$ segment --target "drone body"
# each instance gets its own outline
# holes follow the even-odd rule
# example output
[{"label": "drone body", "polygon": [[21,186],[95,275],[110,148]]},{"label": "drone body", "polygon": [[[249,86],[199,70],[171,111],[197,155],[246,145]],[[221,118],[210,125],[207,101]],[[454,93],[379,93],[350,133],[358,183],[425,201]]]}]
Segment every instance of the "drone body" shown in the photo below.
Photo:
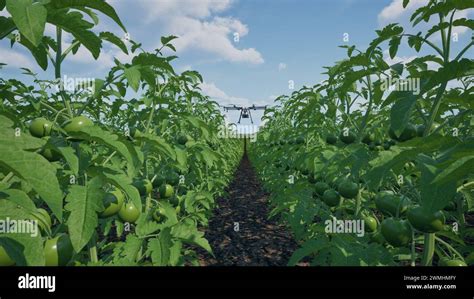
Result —
[{"label": "drone body", "polygon": [[253,105],[249,107],[245,107],[233,105],[229,106],[223,106],[224,110],[225,111],[236,110],[240,110],[240,114],[238,122],[239,125],[242,118],[246,119],[250,118],[251,123],[253,124],[253,120],[251,114],[251,110],[264,110],[268,107],[266,106],[257,106]]}]

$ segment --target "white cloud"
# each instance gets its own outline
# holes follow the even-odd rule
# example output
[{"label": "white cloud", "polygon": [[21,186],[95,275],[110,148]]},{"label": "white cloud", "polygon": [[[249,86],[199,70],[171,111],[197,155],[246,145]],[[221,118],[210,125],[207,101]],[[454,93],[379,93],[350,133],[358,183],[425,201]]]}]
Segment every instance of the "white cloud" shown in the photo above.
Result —
[{"label": "white cloud", "polygon": [[[104,41],[104,45],[97,60],[95,60],[89,50],[83,46],[80,47],[76,54],[70,54],[66,59],[66,61],[84,65],[89,64],[94,64],[94,70],[103,70],[108,69],[115,66],[114,58],[116,58],[123,63],[128,63],[132,60],[132,56],[126,54],[116,47],[111,45],[107,45]],[[67,49],[71,44],[65,41],[63,41],[62,45],[63,49]]]},{"label": "white cloud", "polygon": [[288,66],[284,63],[279,63],[278,68],[279,71],[285,70],[287,67]]},{"label": "white cloud", "polygon": [[5,63],[8,65],[5,67],[14,67],[18,68],[25,67],[33,70],[34,69],[36,68],[36,65],[30,56],[25,55],[17,51],[16,49],[12,48],[6,48],[0,47],[0,61],[1,63]]},{"label": "white cloud", "polygon": [[197,1],[193,0],[182,0],[178,1],[174,0],[163,0],[159,1],[141,0],[136,0],[140,6],[146,10],[146,19],[148,22],[152,22],[158,18],[172,18],[175,16],[183,16],[200,19],[209,17],[214,13],[222,12],[230,8],[234,1],[230,0],[201,0]]},{"label": "white cloud", "polygon": [[[238,49],[238,43],[234,43],[234,34],[238,33],[240,39],[248,34],[249,30],[247,26],[240,21],[230,17],[220,17],[215,15],[229,9],[234,1],[232,0],[182,0],[178,1],[174,0],[162,0],[158,1],[142,0],[136,0],[141,13],[143,16],[143,21],[147,27],[157,26],[164,31],[159,33],[176,35],[180,37],[173,42],[179,52],[197,50],[207,53],[211,53],[221,59],[232,62],[241,62],[253,64],[260,64],[264,62],[262,55],[254,48]],[[117,6],[124,2],[115,1]],[[124,10],[126,6],[122,6]]]},{"label": "white cloud", "polygon": [[219,57],[232,62],[246,62],[254,64],[259,64],[265,62],[260,54],[255,48],[240,49],[236,48],[229,36],[236,32],[242,37],[248,33],[247,27],[237,20],[230,18],[223,18],[217,17],[209,22],[186,17],[177,17],[169,22],[169,30],[180,37],[174,43],[178,51],[197,49],[217,55]]},{"label": "white cloud", "polygon": [[382,11],[379,13],[378,18],[380,23],[386,23],[395,22],[407,15],[409,15],[418,8],[426,4],[426,0],[411,0],[405,9],[403,6],[403,0],[393,0],[388,6],[384,7]]},{"label": "white cloud", "polygon": [[251,101],[249,99],[245,98],[229,96],[229,95],[215,85],[215,83],[210,82],[212,83],[203,82],[200,86],[202,90],[203,93],[208,96],[213,100],[217,101],[219,104],[223,105],[227,105],[232,104],[244,106],[249,106],[251,105]]},{"label": "white cloud", "polygon": [[416,55],[414,56],[396,56],[392,59],[389,54],[389,52],[390,51],[386,50],[382,53],[384,53],[384,59],[387,64],[391,66],[392,65],[399,63],[401,63],[405,64],[418,57]]},{"label": "white cloud", "polygon": [[[384,53],[384,59],[387,64],[392,65],[399,63],[401,63],[405,64],[410,62],[419,56],[413,55],[415,56],[396,56],[392,59],[389,55],[389,52],[390,51],[386,50],[382,53]],[[436,70],[440,68],[439,64],[432,61],[427,61],[426,63],[429,70]]]},{"label": "white cloud", "polygon": [[177,69],[181,72],[193,70],[192,66],[190,65],[185,65],[180,67]]}]

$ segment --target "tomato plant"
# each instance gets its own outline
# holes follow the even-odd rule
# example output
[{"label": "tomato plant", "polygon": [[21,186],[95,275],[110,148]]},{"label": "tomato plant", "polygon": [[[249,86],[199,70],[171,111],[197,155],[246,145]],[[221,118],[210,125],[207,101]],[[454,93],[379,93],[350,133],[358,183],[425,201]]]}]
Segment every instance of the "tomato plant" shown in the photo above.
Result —
[{"label": "tomato plant", "polygon": [[[54,68],[54,78],[44,78],[26,69],[24,74],[32,78],[32,86],[17,80],[0,77],[0,95],[2,99],[0,112],[0,219],[37,220],[41,229],[40,234],[26,238],[20,234],[0,234],[0,264],[5,265],[175,265],[196,264],[195,246],[213,252],[200,227],[206,226],[215,206],[214,198],[223,195],[244,149],[238,139],[221,139],[217,133],[225,122],[217,104],[201,92],[199,85],[204,81],[197,71],[176,72],[172,65],[177,56],[164,56],[164,48],[174,51],[173,36],[162,37],[160,47],[151,52],[146,52],[138,42],[107,32],[97,32],[98,14],[110,19],[127,37],[127,30],[112,6],[103,0],[67,1],[24,1],[0,0],[0,41],[27,48],[42,69]],[[79,87],[73,90],[57,88],[69,57],[83,47],[91,54],[91,59],[97,59],[101,53],[103,43],[110,43],[133,58],[127,64],[116,59],[105,78],[92,79],[93,88]],[[55,38],[45,35],[45,24],[55,27]],[[73,41],[69,48],[63,48],[65,37]]]},{"label": "tomato plant", "polygon": [[[163,36],[157,49],[147,52],[138,41],[132,40],[114,8],[104,0],[62,1],[0,0],[0,42],[28,50],[42,70],[53,69],[54,77],[50,78],[22,68],[30,83],[0,77],[0,219],[37,220],[41,232],[35,236],[0,233],[0,265],[64,266],[83,265],[197,265],[196,246],[213,253],[203,233],[216,206],[215,198],[223,195],[244,152],[240,140],[219,137],[226,123],[218,104],[202,93],[203,77],[196,71],[177,72],[173,66],[177,57],[165,54],[176,51],[173,43],[177,36]],[[472,1],[430,1],[412,14],[412,27],[424,22],[428,29],[415,34],[398,24],[390,24],[380,30],[365,49],[344,45],[345,59],[327,67],[324,81],[277,98],[275,105],[264,112],[265,124],[258,133],[257,142],[248,144],[249,156],[270,196],[271,217],[277,217],[287,224],[299,246],[289,261],[292,266],[306,258],[314,265],[418,265],[461,266],[472,263],[472,228],[465,218],[474,212],[474,156],[473,115],[474,61],[468,55],[474,44],[471,40],[455,53],[451,42],[454,29],[474,29],[472,20],[456,17],[465,10],[474,8]],[[71,90],[61,87],[63,68],[82,46],[95,60],[101,55],[103,43],[108,43],[132,58],[126,62],[117,58],[104,77],[91,79],[93,89],[81,86]],[[416,59],[390,65],[384,57],[383,45],[388,45],[389,58],[394,59],[401,45],[414,52]],[[340,220],[365,230],[359,233],[328,233],[327,226]],[[98,31],[101,17],[109,19],[124,35]],[[392,88],[396,81],[419,82],[419,90]],[[55,29],[54,38],[45,34],[46,24]],[[73,41],[66,49],[64,39]]]},{"label": "tomato plant", "polygon": [[[474,41],[469,41],[455,54],[452,43],[453,31],[458,28],[473,29],[472,21],[458,16],[462,11],[474,8],[473,3],[468,1],[430,1],[413,13],[411,20],[413,27],[424,22],[428,29],[415,34],[398,24],[390,24],[379,31],[365,50],[349,45],[340,46],[347,52],[347,58],[327,67],[325,80],[313,86],[307,86],[277,98],[274,106],[266,110],[263,118],[266,122],[255,143],[250,146],[249,155],[271,197],[271,216],[278,217],[288,224],[300,246],[291,259],[289,264],[294,265],[304,258],[309,258],[312,265],[430,265],[463,265],[474,249],[472,242],[472,229],[466,221],[466,215],[473,212],[474,186],[472,149],[474,145],[472,103],[474,60],[468,56]],[[349,221],[360,219],[364,220],[365,236],[358,236],[354,233],[339,234],[327,232],[325,222],[334,220]],[[411,49],[417,56],[412,60],[388,65],[381,47],[388,44],[388,54],[393,59],[401,46]],[[420,82],[418,91],[413,88],[397,89],[393,84],[397,81]],[[285,141],[298,137],[305,139],[301,147]],[[405,7],[411,1],[403,1]]]}]

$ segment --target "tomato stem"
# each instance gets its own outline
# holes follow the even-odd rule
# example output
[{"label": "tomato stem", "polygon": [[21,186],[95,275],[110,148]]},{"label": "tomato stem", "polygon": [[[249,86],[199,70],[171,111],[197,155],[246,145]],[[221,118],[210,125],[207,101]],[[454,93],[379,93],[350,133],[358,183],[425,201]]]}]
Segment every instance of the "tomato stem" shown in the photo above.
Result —
[{"label": "tomato stem", "polygon": [[439,237],[435,237],[436,241],[437,241],[446,247],[450,252],[451,253],[453,253],[457,255],[461,258],[463,258],[462,254],[461,254],[452,246],[451,245],[440,238]]},{"label": "tomato stem", "polygon": [[431,266],[432,264],[432,259],[434,254],[435,244],[435,234],[433,233],[425,233],[424,236],[424,248],[423,255],[421,263],[421,265],[426,266]]},{"label": "tomato stem", "polygon": [[97,245],[96,234],[94,233],[89,242],[88,248],[89,247],[90,260],[92,263],[96,263],[98,262]]},{"label": "tomato stem", "polygon": [[12,178],[14,174],[13,172],[10,172],[3,178],[2,183],[6,183]]},{"label": "tomato stem", "polygon": [[412,229],[412,234],[411,251],[411,266],[415,266],[416,264],[416,252],[415,243],[416,245],[415,238],[415,234],[413,230]]},{"label": "tomato stem", "polygon": [[361,197],[360,192],[359,192],[356,198],[356,202],[355,215],[353,216],[357,217],[359,215],[361,207]]}]

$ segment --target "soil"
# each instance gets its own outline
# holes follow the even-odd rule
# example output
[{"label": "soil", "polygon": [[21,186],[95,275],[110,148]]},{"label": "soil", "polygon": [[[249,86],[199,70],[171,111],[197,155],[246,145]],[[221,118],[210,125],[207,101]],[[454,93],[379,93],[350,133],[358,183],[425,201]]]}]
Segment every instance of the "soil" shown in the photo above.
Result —
[{"label": "soil", "polygon": [[297,248],[297,244],[283,224],[278,223],[276,219],[268,219],[268,194],[264,192],[247,156],[244,155],[232,181],[227,190],[228,196],[217,199],[217,207],[206,231],[206,236],[213,250],[215,258],[204,252],[199,252],[200,264],[204,266],[286,266],[291,255]]}]

